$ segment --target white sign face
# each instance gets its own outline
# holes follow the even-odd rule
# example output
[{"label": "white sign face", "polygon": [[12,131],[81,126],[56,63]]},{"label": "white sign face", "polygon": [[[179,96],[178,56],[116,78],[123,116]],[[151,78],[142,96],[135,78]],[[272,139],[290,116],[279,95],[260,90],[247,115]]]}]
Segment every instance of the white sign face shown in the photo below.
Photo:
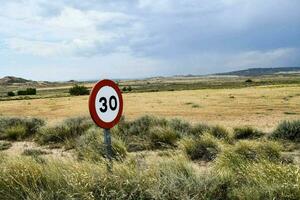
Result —
[{"label": "white sign face", "polygon": [[109,123],[115,120],[119,112],[120,106],[120,101],[117,93],[113,87],[107,86],[103,86],[98,92],[96,96],[95,102],[95,106],[96,112],[100,119],[105,122],[108,123]]}]

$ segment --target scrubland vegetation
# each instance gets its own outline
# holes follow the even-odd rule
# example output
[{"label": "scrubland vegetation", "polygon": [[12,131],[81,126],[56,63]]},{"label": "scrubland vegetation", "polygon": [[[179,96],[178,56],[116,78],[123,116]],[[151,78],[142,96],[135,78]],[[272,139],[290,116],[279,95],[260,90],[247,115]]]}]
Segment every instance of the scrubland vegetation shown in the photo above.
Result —
[{"label": "scrubland vegetation", "polygon": [[[128,199],[300,199],[300,166],[292,157],[286,154],[286,146],[290,145],[289,151],[299,151],[297,146],[300,133],[300,121],[283,121],[271,132],[264,132],[248,126],[231,129],[220,126],[210,126],[202,123],[193,124],[177,119],[166,119],[149,116],[145,116],[133,121],[128,121],[123,118],[117,127],[112,129],[113,147],[113,167],[111,173],[107,171],[107,163],[102,131],[94,125],[89,118],[82,117],[69,119],[54,125],[46,125],[43,120],[27,118],[0,118],[0,138],[4,140],[0,142],[0,148],[2,152],[0,156],[0,198],[5,199]],[[23,140],[34,141],[41,145],[45,145],[50,148],[58,148],[71,149],[76,159],[54,158],[43,157],[48,153],[40,150],[27,150],[21,155],[17,157],[11,157],[5,152],[15,140]]]},{"label": "scrubland vegetation", "polygon": [[79,96],[82,95],[88,95],[89,93],[89,92],[88,88],[82,85],[77,85],[77,84],[75,85],[69,89],[70,96],[71,95]]}]

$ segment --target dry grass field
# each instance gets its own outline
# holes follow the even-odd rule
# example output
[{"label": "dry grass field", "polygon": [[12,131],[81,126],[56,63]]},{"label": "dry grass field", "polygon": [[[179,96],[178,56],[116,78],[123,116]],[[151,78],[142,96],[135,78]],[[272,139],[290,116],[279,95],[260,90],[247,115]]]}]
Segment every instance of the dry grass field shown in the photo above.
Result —
[{"label": "dry grass field", "polygon": [[[279,122],[285,119],[296,119],[300,117],[300,85],[295,84],[293,85],[280,85],[251,87],[235,89],[213,89],[159,92],[139,93],[130,93],[124,94],[125,109],[124,114],[127,119],[133,119],[146,114],[170,118],[180,118],[192,122],[204,122],[210,124],[219,124],[230,128],[242,125],[250,125],[266,131],[273,129]],[[44,118],[52,123],[59,121],[65,118],[71,117],[88,115],[88,96],[80,96],[78,97],[71,97],[10,101],[4,101],[0,102],[0,115],[5,116],[28,116]]]}]

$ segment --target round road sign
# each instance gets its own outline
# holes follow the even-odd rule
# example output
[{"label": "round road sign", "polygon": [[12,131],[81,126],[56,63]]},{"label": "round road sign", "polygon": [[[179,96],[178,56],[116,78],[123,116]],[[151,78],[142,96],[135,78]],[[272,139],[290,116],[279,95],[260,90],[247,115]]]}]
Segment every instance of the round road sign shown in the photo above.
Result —
[{"label": "round road sign", "polygon": [[123,109],[123,101],[121,92],[117,84],[110,80],[102,80],[95,85],[91,92],[89,100],[89,110],[92,118],[95,123],[100,127],[105,129],[109,129],[116,125],[119,121],[121,117]]}]

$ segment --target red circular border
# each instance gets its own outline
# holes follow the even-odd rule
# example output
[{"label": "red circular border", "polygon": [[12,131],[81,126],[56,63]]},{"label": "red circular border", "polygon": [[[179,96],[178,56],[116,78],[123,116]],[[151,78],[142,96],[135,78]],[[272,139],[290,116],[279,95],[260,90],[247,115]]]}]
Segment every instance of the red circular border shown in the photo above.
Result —
[{"label": "red circular border", "polygon": [[[89,100],[89,109],[91,117],[96,124],[100,127],[105,129],[109,129],[115,126],[119,121],[122,115],[123,109],[123,101],[122,94],[117,84],[114,82],[110,80],[105,79],[98,82],[93,88],[90,95]],[[119,111],[116,118],[111,122],[108,123],[101,120],[97,114],[95,104],[96,97],[99,90],[105,86],[109,86],[113,88],[116,92],[118,96],[119,100]]]}]

